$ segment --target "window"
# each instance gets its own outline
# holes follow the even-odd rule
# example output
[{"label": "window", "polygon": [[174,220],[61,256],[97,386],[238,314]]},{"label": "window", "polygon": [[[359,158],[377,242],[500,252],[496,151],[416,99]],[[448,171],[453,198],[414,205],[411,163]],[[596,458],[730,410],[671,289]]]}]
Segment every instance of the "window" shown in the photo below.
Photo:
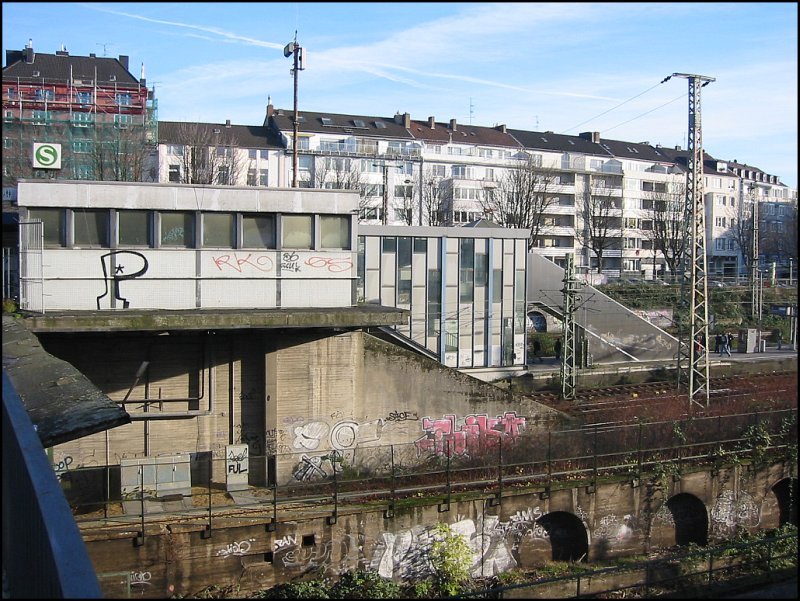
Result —
[{"label": "window", "polygon": [[234,215],[231,213],[203,213],[203,247],[213,247],[234,248]]},{"label": "window", "polygon": [[90,210],[74,210],[74,245],[84,247],[96,247],[109,246],[108,240],[109,226],[109,212],[106,210]]},{"label": "window", "polygon": [[161,246],[168,247],[177,247],[192,248],[194,245],[194,214],[186,212],[162,212],[160,215],[161,224],[160,231],[161,232],[160,239]]},{"label": "window", "polygon": [[50,119],[51,115],[49,111],[38,110],[34,110],[32,113],[32,121],[34,125],[45,125],[49,124]]},{"label": "window", "polygon": [[444,165],[433,165],[431,169],[433,176],[438,177],[446,177],[446,166]]},{"label": "window", "polygon": [[465,165],[454,165],[451,167],[452,177],[461,179],[470,178],[472,177],[472,168],[468,167]]},{"label": "window", "polygon": [[320,216],[320,240],[321,248],[351,249],[351,236],[350,229],[351,221],[350,217],[338,216]]},{"label": "window", "polygon": [[396,185],[394,188],[394,195],[396,198],[411,199],[413,196],[413,185]]},{"label": "window", "polygon": [[94,179],[93,170],[92,165],[76,165],[74,168],[74,175],[75,179],[82,180],[89,180]]},{"label": "window", "polygon": [[377,207],[366,207],[361,210],[360,219],[367,220],[377,220],[381,219],[382,210]]},{"label": "window", "polygon": [[394,211],[394,217],[395,221],[399,221],[403,223],[409,224],[411,219],[412,214],[411,209],[400,208],[396,208]]},{"label": "window", "polygon": [[95,114],[91,113],[76,112],[72,114],[72,125],[78,127],[88,127],[94,123],[94,115]]},{"label": "window", "polygon": [[334,124],[332,119],[328,117],[321,117],[321,119],[323,126],[333,126]]},{"label": "window", "polygon": [[247,179],[247,185],[250,186],[255,186],[256,184],[256,178],[257,170],[255,169],[250,169],[248,170]]},{"label": "window", "polygon": [[494,169],[492,168],[486,168],[485,171],[485,180],[489,181],[493,181],[495,180],[495,176]]},{"label": "window", "polygon": [[461,239],[459,242],[459,299],[461,303],[471,303],[474,298],[473,290],[474,282],[474,248],[475,240],[471,239]]},{"label": "window", "polygon": [[32,209],[28,211],[28,220],[33,221],[38,220],[42,222],[43,226],[43,244],[50,247],[57,246],[65,247],[65,214],[63,210],[57,209]]},{"label": "window", "polygon": [[93,149],[93,142],[90,140],[74,140],[72,143],[72,148],[73,152],[78,153],[91,153]]},{"label": "window", "polygon": [[251,160],[255,160],[257,157],[257,150],[255,149],[248,149],[248,158]]},{"label": "window", "polygon": [[249,248],[276,248],[275,219],[274,215],[248,215],[246,214],[242,216],[242,242],[244,247]]},{"label": "window", "polygon": [[3,141],[3,148],[5,149],[9,149],[13,148],[13,140],[9,138],[4,138]]},{"label": "window", "polygon": [[720,239],[715,240],[715,249],[718,250],[724,250],[725,248],[725,240],[720,238]]},{"label": "window", "polygon": [[132,116],[124,114],[115,114],[114,117],[114,121],[115,127],[120,129],[124,129],[128,127],[132,122]]},{"label": "window", "polygon": [[38,101],[44,100],[46,101],[50,101],[54,99],[54,90],[36,89],[35,92],[35,99]]},{"label": "window", "polygon": [[184,145],[178,145],[168,144],[167,147],[167,154],[171,156],[183,156],[184,152]]},{"label": "window", "polygon": [[89,91],[79,91],[75,93],[75,101],[80,104],[88,104],[92,103],[92,93]]},{"label": "window", "polygon": [[715,226],[720,227],[726,227],[726,218],[724,217],[719,217],[719,216],[715,218]]},{"label": "window", "polygon": [[234,182],[231,181],[231,171],[229,165],[223,165],[218,168],[216,182],[219,185],[230,185]]},{"label": "window", "polygon": [[259,170],[259,174],[258,185],[261,186],[268,186],[268,170],[264,169],[260,169],[262,170]]},{"label": "window", "polygon": [[181,182],[181,165],[169,165],[169,173],[168,177],[170,182],[177,183]]},{"label": "window", "polygon": [[312,220],[312,216],[308,215],[284,215],[281,220],[282,222],[282,247],[296,249],[311,249],[313,239]]},{"label": "window", "polygon": [[411,261],[412,257],[412,238],[406,236],[397,238],[397,252],[396,256],[397,274],[397,304],[407,306],[411,303],[412,277]]},{"label": "window", "polygon": [[118,222],[118,240],[120,246],[152,246],[152,240],[150,222],[150,212],[139,210],[121,210],[117,212]]},{"label": "window", "polygon": [[120,106],[130,106],[132,103],[132,97],[130,93],[115,93],[115,103]]}]

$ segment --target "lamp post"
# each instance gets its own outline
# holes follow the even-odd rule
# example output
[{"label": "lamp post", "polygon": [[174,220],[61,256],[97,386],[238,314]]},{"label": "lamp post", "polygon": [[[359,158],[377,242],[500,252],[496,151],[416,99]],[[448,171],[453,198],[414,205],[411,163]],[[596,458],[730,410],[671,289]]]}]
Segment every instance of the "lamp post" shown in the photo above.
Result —
[{"label": "lamp post", "polygon": [[[389,197],[388,186],[388,173],[389,165],[385,162],[381,163],[372,163],[372,167],[381,167],[383,175],[383,188],[382,211],[382,224],[387,226],[388,220],[388,201]],[[401,166],[395,165],[394,167],[399,170],[403,168]]]},{"label": "lamp post", "polygon": [[284,49],[284,57],[293,56],[293,67],[291,71],[294,81],[294,105],[293,128],[293,150],[292,173],[292,187],[298,187],[298,135],[299,123],[298,100],[298,71],[304,69],[304,56],[303,49],[297,44],[295,35],[295,40],[286,45]]}]

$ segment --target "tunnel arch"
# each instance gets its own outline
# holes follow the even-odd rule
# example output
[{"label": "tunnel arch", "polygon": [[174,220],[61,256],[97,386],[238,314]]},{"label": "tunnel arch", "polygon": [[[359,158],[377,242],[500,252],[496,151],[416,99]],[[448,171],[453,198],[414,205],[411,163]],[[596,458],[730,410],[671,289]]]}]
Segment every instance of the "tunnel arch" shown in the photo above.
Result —
[{"label": "tunnel arch", "polygon": [[544,529],[550,540],[553,561],[588,561],[588,536],[585,525],[578,517],[571,513],[563,511],[557,511],[544,515],[535,522]]},{"label": "tunnel arch", "polygon": [[708,542],[709,519],[705,504],[697,497],[688,493],[680,493],[670,498],[666,504],[672,516],[675,527],[675,545],[684,546],[694,543],[701,546],[706,546]]},{"label": "tunnel arch", "polygon": [[771,487],[771,491],[775,496],[777,500],[779,511],[779,525],[782,526],[789,523],[797,527],[798,523],[797,517],[798,483],[797,478],[788,477],[780,480]]}]

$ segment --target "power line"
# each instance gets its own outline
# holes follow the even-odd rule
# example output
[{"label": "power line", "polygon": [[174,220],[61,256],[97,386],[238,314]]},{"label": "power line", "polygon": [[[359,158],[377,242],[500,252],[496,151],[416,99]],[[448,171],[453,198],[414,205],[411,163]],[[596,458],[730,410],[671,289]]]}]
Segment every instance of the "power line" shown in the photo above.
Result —
[{"label": "power line", "polygon": [[661,82],[634,96],[611,108],[583,122],[562,131],[561,133],[565,134],[569,131],[575,129],[600,117],[641,96],[662,84],[667,80],[662,80]]},{"label": "power line", "polygon": [[618,124],[610,128],[601,131],[605,133],[614,129],[621,126],[631,122],[644,116],[668,105],[687,96],[687,94],[685,93],[657,107],[630,119],[624,122]]}]

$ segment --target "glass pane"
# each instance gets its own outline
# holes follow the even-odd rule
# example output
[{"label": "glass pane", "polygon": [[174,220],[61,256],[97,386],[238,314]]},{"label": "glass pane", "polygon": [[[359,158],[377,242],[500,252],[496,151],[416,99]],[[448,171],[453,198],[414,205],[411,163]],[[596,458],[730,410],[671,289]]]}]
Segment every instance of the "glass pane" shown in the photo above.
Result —
[{"label": "glass pane", "polygon": [[244,215],[242,219],[243,235],[243,247],[268,248],[276,248],[275,219],[274,215]]},{"label": "glass pane", "polygon": [[150,246],[151,240],[149,222],[149,212],[145,211],[140,211],[127,210],[118,212],[118,236],[120,245],[145,246]]},{"label": "glass pane", "polygon": [[174,246],[191,248],[193,245],[194,234],[193,223],[193,215],[190,213],[178,212],[165,212],[161,214],[161,246]]},{"label": "glass pane", "polygon": [[64,246],[64,212],[60,209],[37,209],[28,211],[30,221],[37,220],[42,221],[43,227],[44,245],[49,246]]},{"label": "glass pane", "polygon": [[74,210],[74,242],[76,246],[108,246],[108,218],[109,214],[107,210]]},{"label": "glass pane", "polygon": [[233,241],[233,214],[227,213],[207,213],[203,215],[203,247],[220,247],[231,248],[234,246]]},{"label": "glass pane", "polygon": [[349,217],[330,216],[320,216],[320,242],[322,248],[350,249],[350,223],[351,221]]},{"label": "glass pane", "polygon": [[308,215],[286,215],[282,217],[282,224],[283,236],[282,245],[284,248],[307,249],[312,249],[312,218]]}]

